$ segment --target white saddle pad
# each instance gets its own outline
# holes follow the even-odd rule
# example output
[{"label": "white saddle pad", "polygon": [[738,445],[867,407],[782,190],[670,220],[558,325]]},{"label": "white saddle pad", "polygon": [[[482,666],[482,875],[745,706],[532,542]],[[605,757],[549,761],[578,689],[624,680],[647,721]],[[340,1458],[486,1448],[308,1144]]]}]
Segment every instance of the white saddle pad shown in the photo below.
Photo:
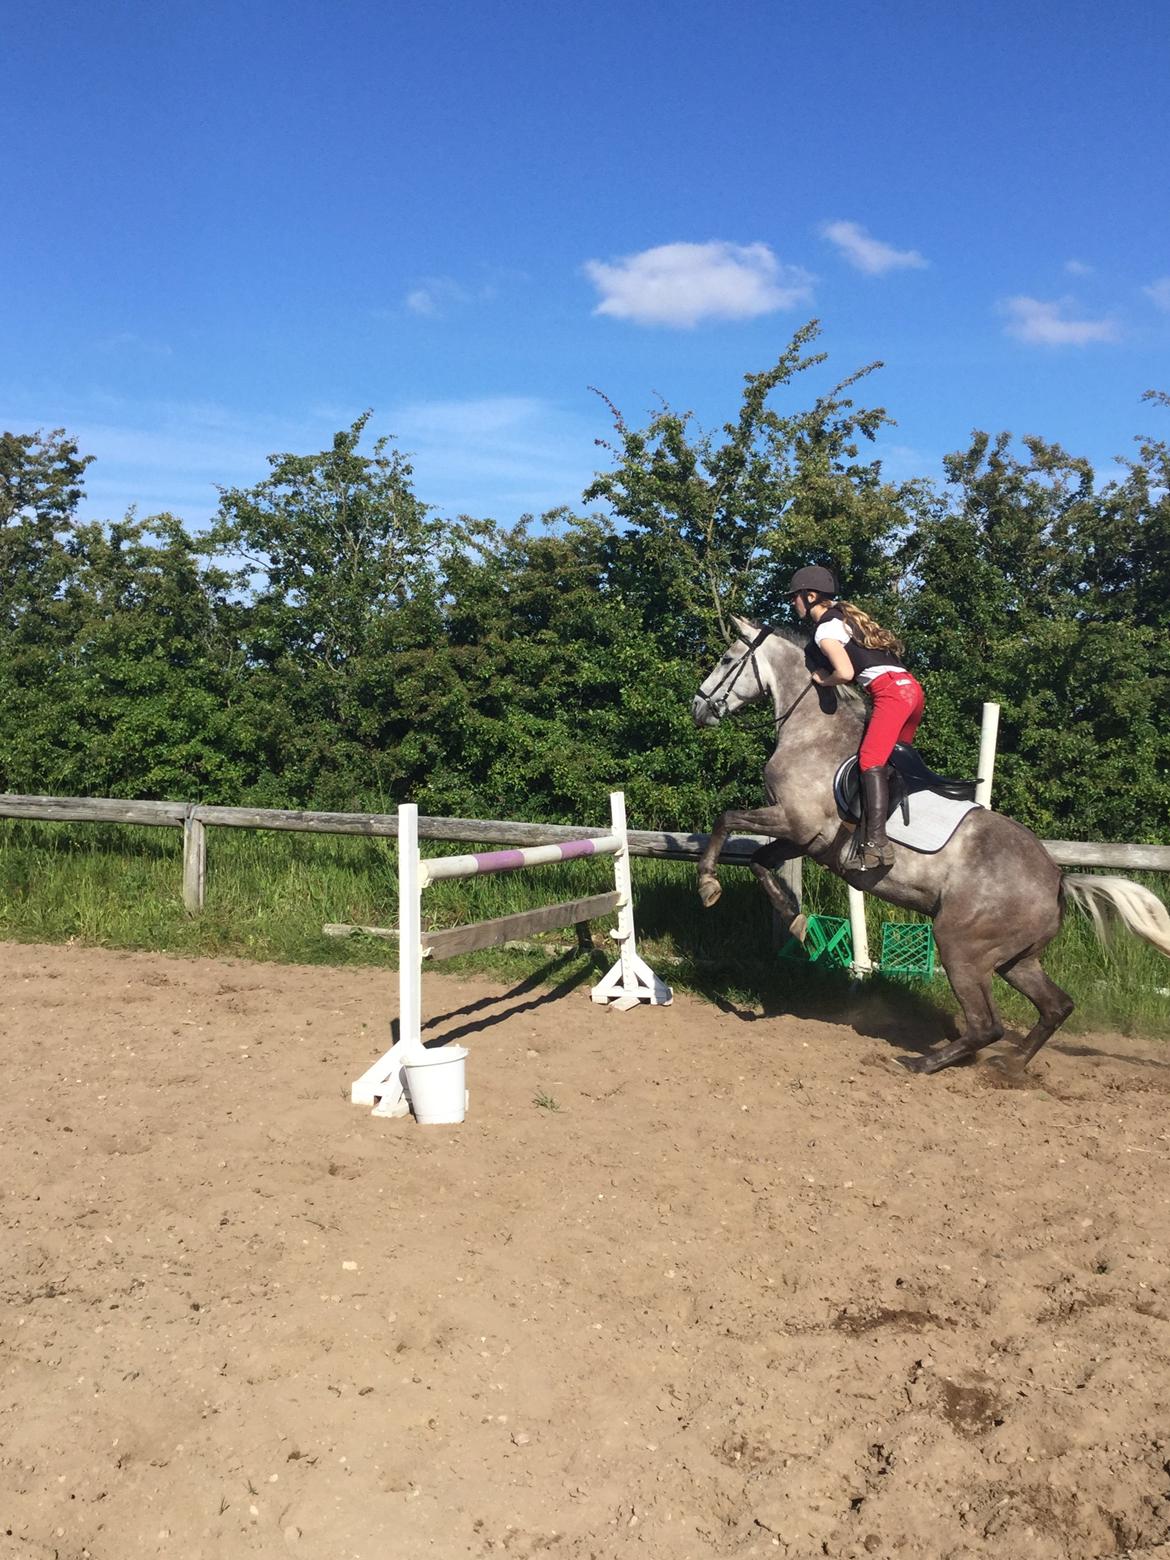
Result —
[{"label": "white saddle pad", "polygon": [[901,807],[892,807],[887,822],[887,835],[892,840],[923,853],[935,853],[948,843],[958,826],[971,810],[981,810],[981,804],[973,801],[955,800],[930,791],[921,791],[911,795],[908,802],[909,824],[904,822]]}]

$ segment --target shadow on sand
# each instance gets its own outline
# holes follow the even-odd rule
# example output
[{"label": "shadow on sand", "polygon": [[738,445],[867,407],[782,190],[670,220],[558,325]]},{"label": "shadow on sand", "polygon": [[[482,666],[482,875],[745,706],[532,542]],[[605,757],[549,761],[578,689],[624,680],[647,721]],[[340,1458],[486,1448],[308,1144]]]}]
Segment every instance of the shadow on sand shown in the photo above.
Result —
[{"label": "shadow on sand", "polygon": [[[521,1014],[532,1012],[556,1002],[581,986],[599,979],[598,967],[602,962],[600,955],[586,959],[575,953],[560,956],[509,989],[496,996],[483,997],[461,1007],[434,1014],[424,1020],[421,1027],[424,1043],[427,1047],[437,1047],[468,1036],[482,1033]],[[397,1040],[397,1018],[391,1027]],[[564,971],[560,978],[556,978],[557,971]]]},{"label": "shadow on sand", "polygon": [[926,986],[874,974],[860,981],[843,970],[824,970],[794,964],[788,971],[745,983],[742,977],[731,980],[706,979],[698,983],[701,994],[721,1010],[749,1024],[792,1017],[847,1025],[857,1034],[886,1044],[917,1059],[958,1034],[954,1018]]},{"label": "shadow on sand", "polygon": [[[874,973],[860,980],[846,970],[785,961],[753,959],[743,960],[685,960],[660,972],[684,993],[688,991],[748,1026],[764,1025],[749,1037],[767,1045],[773,1033],[769,1026],[790,1017],[849,1026],[855,1034],[889,1046],[893,1059],[911,1072],[922,1058],[959,1035],[957,1015],[945,1006],[943,980],[927,983]],[[422,1024],[423,1043],[431,1048],[483,1033],[522,1014],[536,1013],[600,978],[608,967],[608,955],[597,948],[589,955],[577,950],[560,954],[498,994],[430,1014]],[[999,1088],[1043,1087],[1031,1072],[1024,1072],[1016,1054],[1025,1030],[1010,1025],[1004,1038],[975,1058],[955,1064],[964,1068],[976,1061],[985,1072],[987,1086]],[[1097,1058],[1170,1074],[1170,1061],[1121,1053],[1068,1038],[1055,1040],[1049,1049],[1069,1057]],[[391,1024],[394,1039],[399,1038],[396,1018]]]},{"label": "shadow on sand", "polygon": [[[688,962],[663,972],[667,979],[678,976],[680,988],[708,1001],[720,1011],[749,1025],[795,1017],[849,1025],[857,1034],[883,1042],[915,1059],[957,1034],[953,1018],[924,987],[878,975],[859,982],[843,970],[824,970],[797,964],[783,966],[779,973],[730,965],[697,969]],[[608,967],[606,955],[597,950],[587,958],[576,952],[560,955],[499,994],[480,998],[462,1006],[432,1013],[421,1025],[425,1045],[437,1046],[486,1031],[517,1016],[542,1009],[599,978]],[[760,1030],[759,1040],[767,1044],[767,1032]],[[397,1039],[397,1019],[391,1026]]]}]

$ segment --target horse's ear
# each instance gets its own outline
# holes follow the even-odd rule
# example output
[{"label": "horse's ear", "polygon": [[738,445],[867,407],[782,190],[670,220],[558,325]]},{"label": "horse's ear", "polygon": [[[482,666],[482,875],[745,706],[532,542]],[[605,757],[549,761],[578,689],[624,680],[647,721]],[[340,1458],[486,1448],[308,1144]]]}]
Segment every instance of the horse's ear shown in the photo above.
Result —
[{"label": "horse's ear", "polygon": [[748,644],[756,638],[760,631],[760,626],[751,620],[740,616],[732,615],[730,620],[739,638]]}]

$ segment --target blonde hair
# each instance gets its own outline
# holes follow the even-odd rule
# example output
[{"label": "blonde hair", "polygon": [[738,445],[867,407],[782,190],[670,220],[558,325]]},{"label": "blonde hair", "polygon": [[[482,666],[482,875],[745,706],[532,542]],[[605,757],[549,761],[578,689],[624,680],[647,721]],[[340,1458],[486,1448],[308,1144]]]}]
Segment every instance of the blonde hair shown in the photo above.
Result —
[{"label": "blonde hair", "polygon": [[836,604],[857,641],[865,648],[890,652],[900,658],[905,652],[905,645],[892,632],[884,628],[860,608],[848,601],[839,598]]}]

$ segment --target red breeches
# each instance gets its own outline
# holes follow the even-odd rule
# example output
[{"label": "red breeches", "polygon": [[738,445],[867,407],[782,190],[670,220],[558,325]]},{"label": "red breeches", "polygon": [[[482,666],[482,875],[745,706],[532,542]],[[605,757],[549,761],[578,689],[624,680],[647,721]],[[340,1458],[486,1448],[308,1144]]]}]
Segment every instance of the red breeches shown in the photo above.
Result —
[{"label": "red breeches", "polygon": [[862,771],[887,764],[896,742],[911,744],[921,721],[924,707],[924,693],[917,680],[907,672],[886,673],[875,680],[867,689],[872,701],[872,710],[859,750],[859,767]]}]

